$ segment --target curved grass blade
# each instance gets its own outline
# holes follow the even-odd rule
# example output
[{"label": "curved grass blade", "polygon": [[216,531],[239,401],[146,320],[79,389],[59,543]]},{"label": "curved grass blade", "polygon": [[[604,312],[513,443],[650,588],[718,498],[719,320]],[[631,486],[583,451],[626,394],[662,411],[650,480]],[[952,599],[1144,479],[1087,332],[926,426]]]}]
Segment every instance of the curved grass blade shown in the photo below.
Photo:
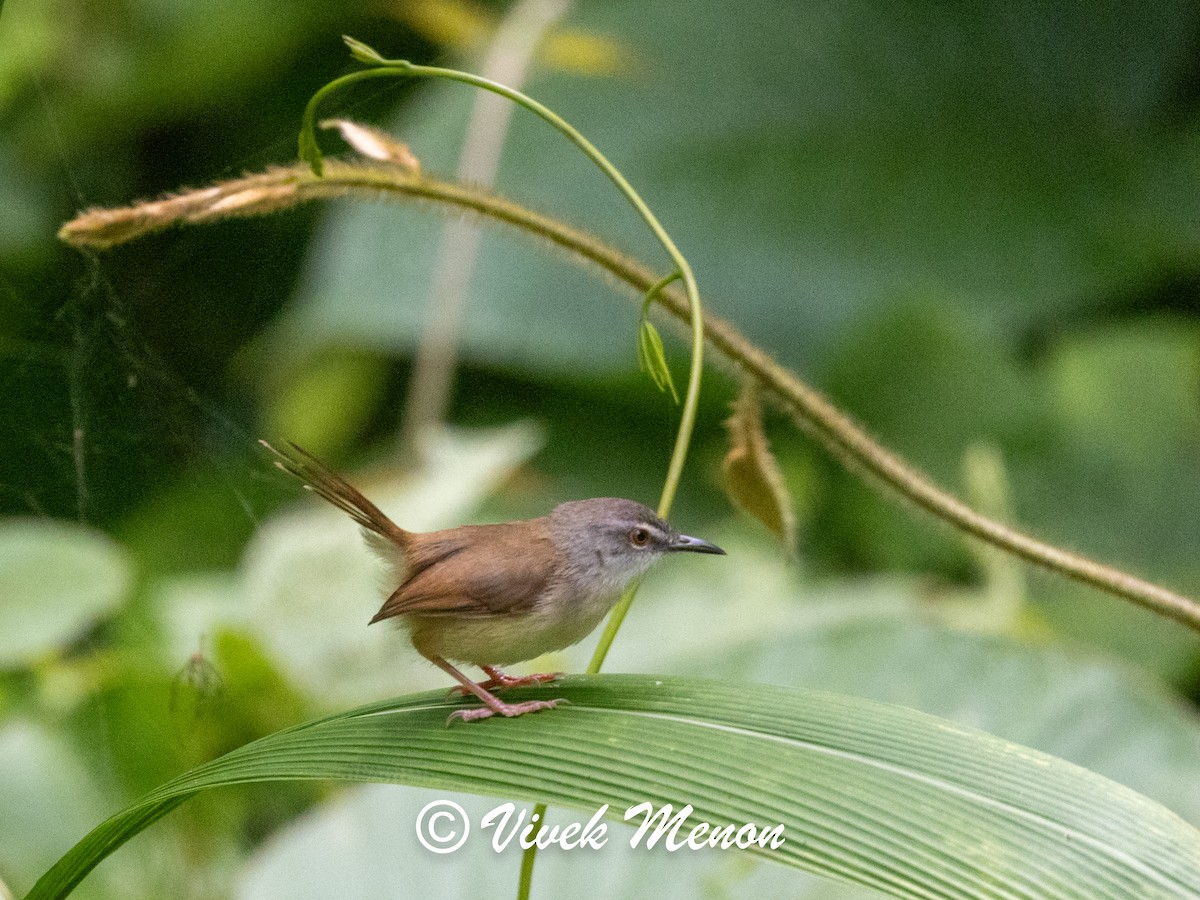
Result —
[{"label": "curved grass blade", "polygon": [[[62,898],[106,855],[199,790],[254,781],[309,779],[393,782],[531,800],[592,811],[607,802],[611,819],[643,801],[696,808],[679,836],[699,822],[783,825],[785,842],[779,849],[746,851],[808,871],[903,897],[1067,898],[1190,897],[1200,895],[1200,832],[1148,798],[1065,761],[908,709],[818,692],[641,676],[580,676],[565,679],[551,689],[571,705],[548,713],[446,728],[446,713],[460,704],[438,691],[370,705],[269,735],[179,777],[100,825],[41,878],[28,898]],[[545,688],[511,691],[513,697],[544,695]]]}]

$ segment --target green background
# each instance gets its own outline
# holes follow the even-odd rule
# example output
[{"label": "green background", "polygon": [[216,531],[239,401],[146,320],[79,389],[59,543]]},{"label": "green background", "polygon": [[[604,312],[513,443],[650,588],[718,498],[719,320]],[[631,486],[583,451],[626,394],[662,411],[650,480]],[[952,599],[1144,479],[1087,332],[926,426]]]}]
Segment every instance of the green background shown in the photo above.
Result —
[{"label": "green background", "polygon": [[[296,494],[255,448],[257,437],[294,438],[395,496],[411,527],[537,515],[566,498],[612,494],[655,502],[678,413],[636,369],[637,309],[617,289],[514,235],[487,230],[471,287],[451,423],[473,430],[439,445],[427,470],[406,480],[397,473],[396,440],[443,220],[426,208],[340,201],[259,219],[168,232],[95,257],[57,243],[56,229],[83,207],[118,205],[293,160],[301,108],[324,81],[356,68],[339,40],[348,32],[394,57],[477,68],[500,5],[7,0],[0,14],[0,733],[0,810],[29,810],[0,822],[0,877],[18,894],[93,823],[187,766],[317,712],[441,683],[396,636],[362,628],[375,591],[352,532],[318,566],[326,520],[313,511],[278,513]],[[1192,3],[625,3],[576,3],[525,85],[595,142],[643,194],[695,267],[706,304],[935,478],[1043,537],[1196,595],[1200,585],[1200,20]],[[922,708],[1067,757],[1136,788],[1200,825],[1195,710],[1200,664],[1194,636],[1125,604],[987,556],[852,477],[775,416],[766,422],[800,523],[794,558],[727,506],[718,479],[731,379],[710,368],[696,442],[672,519],[735,550],[722,568],[679,564],[652,577],[614,651],[613,668],[733,677],[819,687]],[[269,896],[289,870],[271,852],[313,858],[302,842],[339,817],[379,817],[378,803],[399,803],[405,836],[416,805],[374,795],[324,786],[287,785],[202,796],[104,865],[82,888],[93,896]],[[667,262],[607,182],[541,122],[515,114],[496,185],[504,195],[579,224],[659,268]],[[462,86],[373,81],[338,95],[322,112],[387,126],[435,173],[453,173],[472,94]],[[826,897],[840,890],[720,859],[708,873],[657,862],[579,859],[550,866],[647,869],[638,885],[699,881],[719,897],[776,891],[755,879]],[[469,896],[483,856],[440,879],[447,896]],[[432,861],[411,848],[379,890]],[[686,347],[668,336],[667,355],[681,381]],[[307,595],[315,570],[331,570],[329,595]],[[1001,460],[991,491],[970,484],[989,478],[979,458]],[[558,664],[581,667],[588,644]]]}]

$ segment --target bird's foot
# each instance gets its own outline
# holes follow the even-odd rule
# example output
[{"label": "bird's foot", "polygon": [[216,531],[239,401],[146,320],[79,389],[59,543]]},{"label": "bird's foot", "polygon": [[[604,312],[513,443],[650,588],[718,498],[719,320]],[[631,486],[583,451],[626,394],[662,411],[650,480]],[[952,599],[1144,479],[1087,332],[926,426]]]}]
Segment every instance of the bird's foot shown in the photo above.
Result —
[{"label": "bird's foot", "polygon": [[513,717],[533,712],[554,708],[559,704],[568,702],[564,699],[544,700],[536,700],[510,704],[493,697],[494,703],[485,701],[487,705],[477,708],[458,710],[450,714],[447,720],[447,726],[457,719],[466,722],[475,721],[491,717],[498,714],[508,717]]},{"label": "bird's foot", "polygon": [[[562,677],[562,673],[536,673],[528,675],[516,676],[509,675],[494,666],[480,666],[489,677],[487,681],[478,683],[478,686],[486,690],[514,687],[535,686],[554,681]],[[450,690],[450,696],[465,695],[472,692],[464,686],[456,686]]]},{"label": "bird's foot", "polygon": [[489,684],[495,687],[507,687],[534,686],[555,681],[563,676],[562,672],[536,673],[526,675],[514,676],[505,673],[497,668],[488,666],[483,669],[490,676]]}]

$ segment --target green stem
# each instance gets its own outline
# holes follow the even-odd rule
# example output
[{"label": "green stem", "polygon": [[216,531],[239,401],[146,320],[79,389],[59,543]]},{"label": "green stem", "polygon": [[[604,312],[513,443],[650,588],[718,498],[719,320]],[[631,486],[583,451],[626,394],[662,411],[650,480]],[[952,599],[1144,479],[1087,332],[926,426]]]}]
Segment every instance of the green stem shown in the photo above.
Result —
[{"label": "green stem", "polygon": [[363,80],[394,75],[395,73],[382,69],[369,69],[348,74],[331,81],[316,92],[310,100],[304,111],[298,141],[299,158],[309,162],[314,173],[320,177],[323,173],[323,157],[316,140],[316,109],[325,97],[344,86]]},{"label": "green stem", "polygon": [[[362,43],[346,38],[347,43],[358,60],[378,67],[342,77],[328,84],[314,95],[305,110],[299,142],[300,155],[311,163],[316,174],[321,175],[321,154],[315,138],[316,107],[325,96],[344,85],[365,78],[387,75],[440,78],[463,83],[503,96],[539,116],[560,132],[600,168],[636,210],[669,255],[676,269],[648,291],[646,305],[660,291],[675,280],[683,281],[690,314],[691,336],[691,359],[688,383],[679,427],[657,511],[663,519],[668,516],[683,471],[697,415],[702,376],[704,341],[702,313],[697,284],[689,264],[642,198],[601,152],[576,129],[547,107],[521,92],[489,79],[457,70],[417,65],[405,60],[387,60]],[[610,617],[587,670],[590,675],[599,671],[637,592],[636,584],[623,594]],[[517,900],[529,900],[537,845],[532,845],[523,856]],[[539,804],[535,811],[544,819],[546,812],[545,804]]]},{"label": "green stem", "polygon": [[[395,76],[440,78],[467,84],[505,97],[539,116],[561,133],[599,167],[637,211],[673,261],[675,270],[647,293],[652,296],[676,279],[683,282],[690,313],[691,337],[691,360],[688,383],[679,427],[657,511],[664,519],[668,516],[680,481],[696,420],[702,376],[704,341],[702,314],[697,285],[691,267],[642,198],[602,153],[575,128],[547,107],[521,92],[485,78],[458,70],[418,65],[405,60],[388,60],[359,42],[346,38],[356,58],[378,67],[336,79],[317,92],[306,107],[299,141],[301,156],[309,161],[318,175],[321,171],[321,154],[315,138],[315,113],[321,100],[341,86],[369,77]],[[610,617],[587,671],[597,673],[636,594],[636,585],[624,594]]]},{"label": "green stem", "polygon": [[[523,853],[519,879],[517,900],[530,900],[533,873],[537,852],[537,844],[533,844]],[[547,812],[547,805],[539,802],[535,807],[533,816],[538,817],[539,824],[531,837],[535,838],[544,825],[544,818]]]},{"label": "green stem", "polygon": [[679,271],[675,271],[661,279],[649,288],[646,292],[643,301],[641,313],[643,317],[647,316],[651,304],[666,287],[683,276]]}]

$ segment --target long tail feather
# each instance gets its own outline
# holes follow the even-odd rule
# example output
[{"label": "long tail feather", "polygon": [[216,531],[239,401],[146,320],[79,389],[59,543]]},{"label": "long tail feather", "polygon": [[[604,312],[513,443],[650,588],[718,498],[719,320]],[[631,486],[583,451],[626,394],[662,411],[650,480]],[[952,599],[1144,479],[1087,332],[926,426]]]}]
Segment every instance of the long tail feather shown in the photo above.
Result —
[{"label": "long tail feather", "polygon": [[265,440],[259,440],[260,444],[274,455],[276,467],[301,481],[305,487],[345,512],[365,529],[386,539],[402,549],[408,548],[410,533],[396,525],[359,491],[334,472],[323,462],[295,443],[288,442],[288,447],[283,450],[277,449]]}]

